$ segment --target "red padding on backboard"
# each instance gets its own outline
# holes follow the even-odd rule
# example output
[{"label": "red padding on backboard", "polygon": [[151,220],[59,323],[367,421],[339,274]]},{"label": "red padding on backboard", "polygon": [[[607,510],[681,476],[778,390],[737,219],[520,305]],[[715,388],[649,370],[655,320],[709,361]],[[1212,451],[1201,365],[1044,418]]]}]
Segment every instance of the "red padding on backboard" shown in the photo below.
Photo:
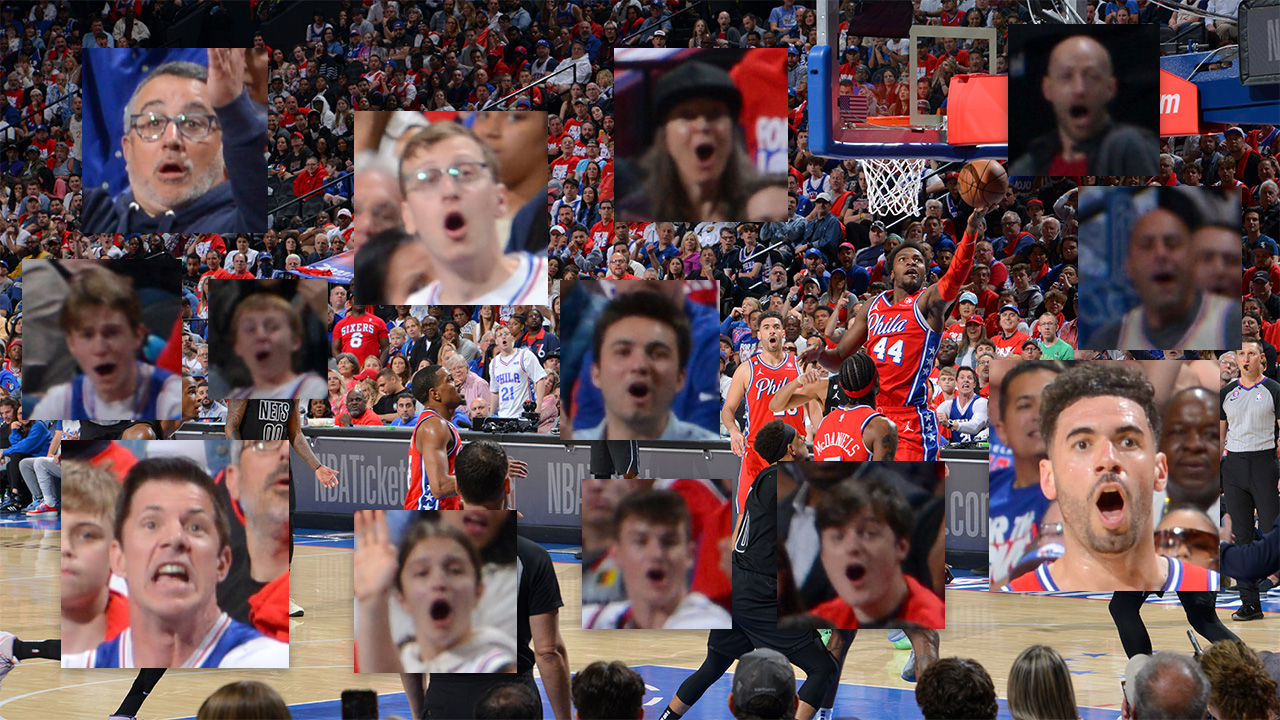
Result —
[{"label": "red padding on backboard", "polygon": [[948,93],[947,112],[947,142],[952,145],[991,144],[1008,144],[1008,75],[960,74],[951,79]]}]

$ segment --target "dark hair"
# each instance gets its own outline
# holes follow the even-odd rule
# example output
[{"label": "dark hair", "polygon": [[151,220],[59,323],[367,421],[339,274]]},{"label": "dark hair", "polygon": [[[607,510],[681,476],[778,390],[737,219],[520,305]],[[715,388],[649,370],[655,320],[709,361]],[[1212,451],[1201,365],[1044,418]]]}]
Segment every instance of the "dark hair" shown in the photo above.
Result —
[{"label": "dark hair", "polygon": [[765,319],[772,318],[776,318],[779,322],[781,324],[785,326],[785,320],[782,315],[782,314],[774,310],[767,310],[762,313],[759,319],[759,323],[762,324]]},{"label": "dark hair", "polygon": [[[841,388],[850,394],[858,392],[873,384],[878,385],[878,374],[873,359],[863,352],[857,352],[844,360],[839,367],[839,383]],[[871,393],[859,398],[854,398],[861,404],[874,406],[875,388]]]},{"label": "dark hair", "polygon": [[513,683],[495,685],[483,693],[475,705],[473,717],[479,720],[516,720],[538,717],[541,710],[541,700],[526,685]]},{"label": "dark hair", "polygon": [[508,468],[508,457],[502,446],[490,440],[478,440],[466,444],[456,455],[455,464],[458,491],[467,505],[478,505],[502,500]]},{"label": "dark hair", "polygon": [[643,708],[643,699],[646,689],[642,677],[621,661],[595,661],[573,675],[571,684],[573,704],[577,708],[579,717],[583,720],[615,720],[623,718],[639,718]]},{"label": "dark hair", "polygon": [[771,464],[778,462],[785,454],[796,433],[795,429],[789,425],[784,420],[778,419],[766,424],[757,432],[754,445],[756,452],[764,459]]},{"label": "dark hair", "polygon": [[690,538],[692,529],[690,515],[686,504],[681,494],[668,490],[639,490],[624,497],[615,509],[613,525],[615,534],[620,530],[625,520],[633,516],[653,524],[669,526],[683,527],[686,539]]},{"label": "dark hair", "polygon": [[402,591],[401,577],[409,556],[418,544],[427,540],[438,538],[451,539],[464,548],[472,563],[475,583],[481,583],[481,568],[482,562],[478,550],[468,536],[456,528],[441,521],[425,519],[419,519],[411,524],[405,531],[397,549],[397,571],[395,577],[395,586],[397,591]]},{"label": "dark hair", "polygon": [[996,719],[999,707],[992,678],[977,660],[955,657],[938,659],[920,674],[915,692],[916,702],[926,720],[953,720]]},{"label": "dark hair", "polygon": [[974,376],[975,387],[980,381],[980,380],[974,368],[967,366],[960,366],[957,370],[957,380],[960,373],[966,371],[970,372]]},{"label": "dark hair", "polygon": [[440,377],[443,367],[437,364],[426,367],[416,372],[413,376],[411,384],[411,390],[414,398],[425,406],[428,402],[429,392],[440,384]]},{"label": "dark hair", "polygon": [[653,291],[640,291],[619,295],[607,305],[596,323],[593,338],[593,352],[597,362],[602,356],[605,335],[612,325],[628,317],[639,316],[651,319],[668,325],[676,336],[680,368],[684,369],[687,365],[691,350],[691,332],[690,323],[685,312],[666,296]]},{"label": "dark hair", "polygon": [[220,549],[228,546],[230,542],[230,531],[226,508],[220,500],[216,486],[212,479],[201,467],[186,457],[163,456],[143,459],[133,466],[125,476],[114,520],[113,531],[116,539],[122,542],[124,526],[130,512],[133,498],[142,486],[152,481],[171,481],[195,485],[207,494],[213,509],[213,519],[220,543]]},{"label": "dark hair", "polygon": [[840,481],[831,489],[827,502],[817,509],[817,526],[820,531],[845,525],[866,509],[870,509],[875,517],[889,525],[896,539],[909,538],[913,527],[913,517],[911,508],[903,492],[884,478],[865,477]]},{"label": "dark hair", "polygon": [[356,254],[354,268],[354,285],[361,290],[359,300],[365,304],[386,304],[391,300],[403,300],[403,298],[388,298],[385,293],[389,264],[395,253],[403,247],[417,241],[416,237],[409,234],[398,226],[378,233],[370,237]]},{"label": "dark hair", "polygon": [[896,245],[886,258],[886,267],[890,278],[892,278],[893,268],[893,264],[897,254],[901,252],[905,249],[914,249],[921,254],[921,256],[927,265],[930,260],[931,255],[924,245],[914,240],[904,240]]},{"label": "dark hair", "polygon": [[1081,400],[1094,397],[1116,397],[1131,400],[1142,408],[1151,431],[1153,446],[1157,444],[1161,433],[1161,417],[1154,404],[1154,388],[1142,371],[1129,365],[1107,362],[1086,362],[1074,365],[1061,374],[1043,390],[1040,411],[1040,424],[1041,434],[1047,447],[1051,446],[1059,416],[1069,406]]}]

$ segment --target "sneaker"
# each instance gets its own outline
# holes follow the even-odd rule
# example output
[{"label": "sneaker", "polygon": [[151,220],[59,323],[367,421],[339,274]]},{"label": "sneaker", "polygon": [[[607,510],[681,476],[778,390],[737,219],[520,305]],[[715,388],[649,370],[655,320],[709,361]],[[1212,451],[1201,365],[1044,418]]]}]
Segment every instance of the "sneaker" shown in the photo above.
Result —
[{"label": "sneaker", "polygon": [[1234,621],[1249,621],[1263,619],[1265,616],[1258,605],[1242,605],[1242,607],[1231,616]]},{"label": "sneaker", "polygon": [[26,507],[21,511],[24,513],[29,513],[39,507],[44,503],[42,498],[38,500],[33,500],[31,504]]},{"label": "sneaker", "polygon": [[1266,593],[1276,587],[1276,583],[1273,582],[1270,577],[1267,577],[1257,582],[1257,587],[1260,593]]},{"label": "sneaker", "polygon": [[891,629],[888,634],[888,639],[896,649],[911,649],[911,644],[904,631],[900,629]]},{"label": "sneaker", "polygon": [[59,509],[55,506],[51,506],[42,502],[39,506],[26,512],[27,516],[50,515],[59,515]]},{"label": "sneaker", "polygon": [[832,708],[820,708],[814,717],[814,720],[831,720],[834,716]]},{"label": "sneaker", "polygon": [[16,636],[10,633],[0,631],[0,682],[17,663],[13,655],[13,646]]},{"label": "sneaker", "polygon": [[25,509],[21,506],[17,500],[10,500],[9,502],[0,508],[0,513],[20,513],[25,512]]},{"label": "sneaker", "polygon": [[289,617],[302,617],[304,614],[304,609],[298,605],[290,598],[289,603]]},{"label": "sneaker", "polygon": [[901,673],[901,677],[905,682],[915,683],[917,679],[915,669],[915,658],[914,651],[912,651],[904,668]]}]

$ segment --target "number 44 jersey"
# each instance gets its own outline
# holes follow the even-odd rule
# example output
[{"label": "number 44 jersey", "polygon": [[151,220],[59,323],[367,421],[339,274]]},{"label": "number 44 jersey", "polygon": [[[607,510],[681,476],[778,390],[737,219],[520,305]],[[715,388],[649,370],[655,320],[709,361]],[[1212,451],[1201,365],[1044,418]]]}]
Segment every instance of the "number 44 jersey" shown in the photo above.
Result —
[{"label": "number 44 jersey", "polygon": [[929,389],[928,380],[942,334],[930,328],[917,303],[924,289],[892,304],[893,291],[887,291],[872,299],[867,315],[868,333],[864,346],[875,362],[879,378],[878,407],[927,406]]}]

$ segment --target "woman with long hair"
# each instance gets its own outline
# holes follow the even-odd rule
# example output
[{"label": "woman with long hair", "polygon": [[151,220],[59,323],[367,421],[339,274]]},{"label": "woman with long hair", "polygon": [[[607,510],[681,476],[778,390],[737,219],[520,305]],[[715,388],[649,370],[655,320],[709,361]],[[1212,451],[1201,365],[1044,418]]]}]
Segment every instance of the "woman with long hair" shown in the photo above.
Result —
[{"label": "woman with long hair", "polygon": [[975,367],[976,363],[975,351],[978,343],[988,339],[987,331],[981,317],[975,314],[966,323],[960,342],[958,343],[956,365],[960,367]]},{"label": "woman with long hair", "polygon": [[892,67],[886,67],[882,72],[879,82],[873,85],[872,93],[881,109],[881,114],[886,115],[891,114],[886,110],[897,101],[897,90],[898,84],[897,75]]},{"label": "woman with long hair", "polygon": [[593,162],[587,164],[582,183],[583,192],[589,188],[598,192],[602,177],[602,170],[600,164]]},{"label": "woman with long hair", "polygon": [[695,21],[692,36],[687,46],[689,48],[695,48],[710,47],[712,42],[712,37],[706,21],[700,18]]},{"label": "woman with long hair", "polygon": [[1007,686],[1009,711],[1014,720],[1075,720],[1079,717],[1070,670],[1059,653],[1052,648],[1044,645],[1033,645],[1023,650],[1016,658],[1011,669]]},{"label": "woman with long hair", "polygon": [[683,280],[685,277],[685,268],[683,260],[678,257],[671,257],[667,262],[664,268],[664,274],[663,279],[672,280]]},{"label": "woman with long hair", "polygon": [[409,368],[408,361],[402,354],[395,354],[390,356],[387,367],[393,371],[403,384],[407,389],[411,383],[412,375]]},{"label": "woman with long hair", "polygon": [[697,271],[701,264],[701,256],[699,240],[696,234],[692,232],[687,232],[681,240],[680,247],[680,251],[678,257],[683,263],[683,270],[682,277],[685,277]]},{"label": "woman with long hair", "polygon": [[490,305],[482,305],[479,309],[479,320],[476,332],[476,340],[493,331],[500,323],[494,306]]},{"label": "woman with long hair", "polygon": [[[589,229],[601,221],[598,209],[598,188],[585,184],[582,187],[581,198],[575,216],[575,220]],[[588,163],[588,166],[595,165],[595,163]]]},{"label": "woman with long hair", "polygon": [[618,217],[624,221],[646,218],[690,222],[722,222],[761,219],[746,216],[747,203],[758,174],[736,128],[742,104],[742,95],[728,73],[718,67],[700,62],[685,62],[659,79],[651,107],[657,108],[652,145],[639,162],[644,178],[633,193],[619,202]]}]

